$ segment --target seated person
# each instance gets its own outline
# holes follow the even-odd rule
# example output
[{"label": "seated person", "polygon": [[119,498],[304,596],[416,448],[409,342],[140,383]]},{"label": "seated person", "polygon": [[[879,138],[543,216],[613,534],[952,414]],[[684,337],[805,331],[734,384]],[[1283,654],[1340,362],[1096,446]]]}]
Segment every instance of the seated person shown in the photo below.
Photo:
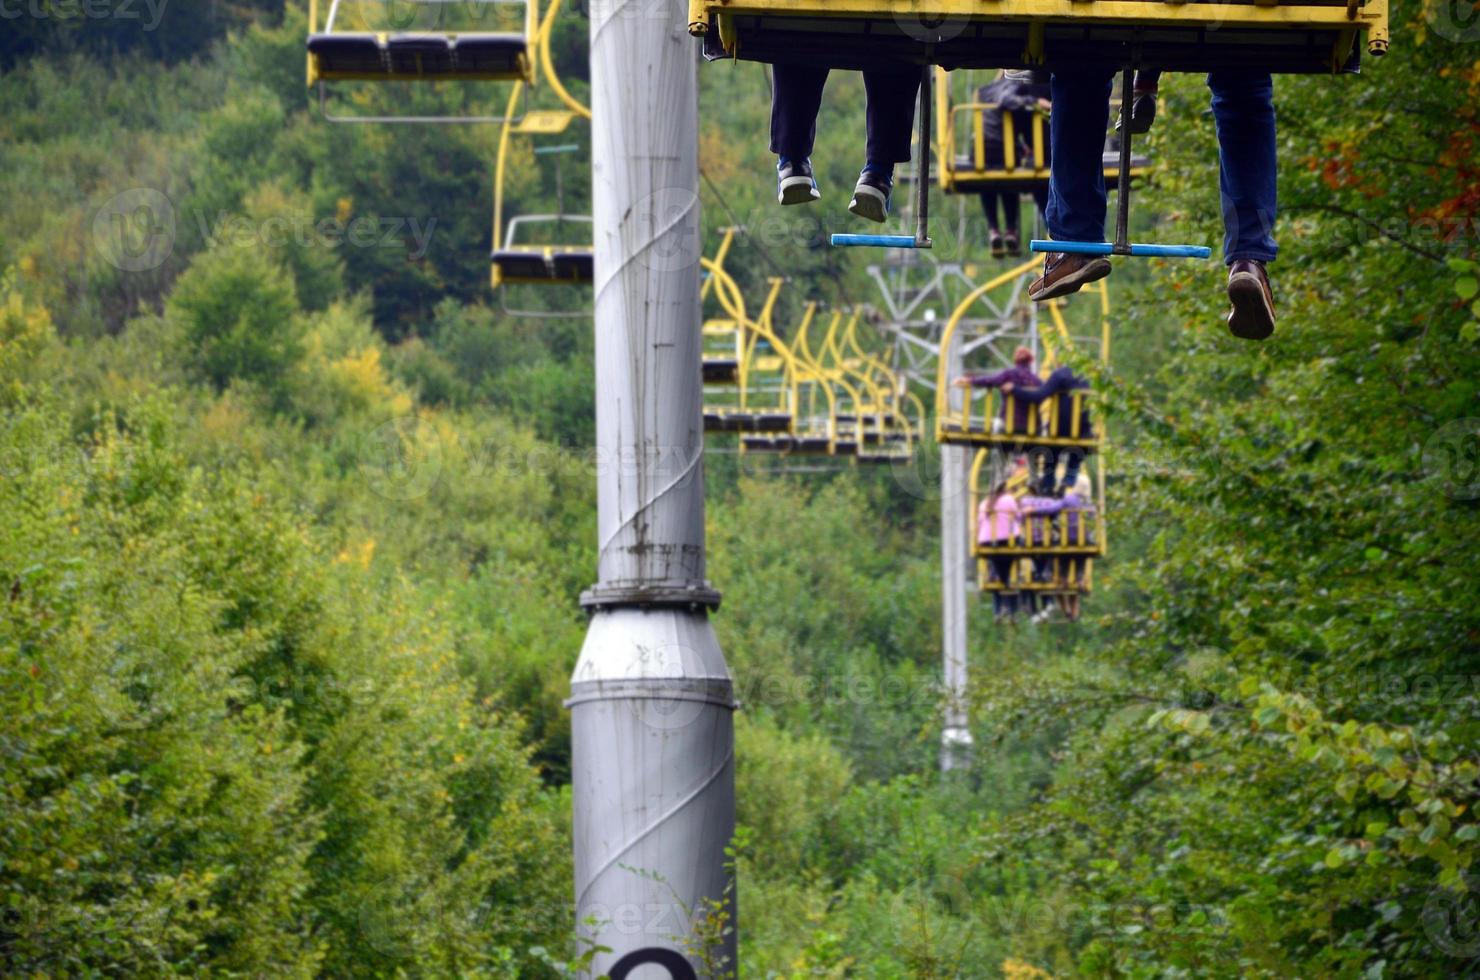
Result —
[{"label": "seated person", "polygon": [[[1022,387],[1008,381],[1001,387],[1026,411],[1027,406],[1041,404],[1051,398],[1058,398],[1058,404],[1045,435],[1055,438],[1089,440],[1095,437],[1087,399],[1074,397],[1075,392],[1087,390],[1090,385],[1066,366],[1055,369],[1040,387]],[[1059,450],[1058,459],[1049,464],[1048,472],[1053,473],[1059,461],[1065,464],[1065,475],[1061,487],[1066,488],[1073,485],[1078,476],[1084,453],[1072,448]]]},{"label": "seated person", "polygon": [[[1019,543],[1023,534],[1018,499],[1008,492],[1007,481],[998,482],[989,495],[982,500],[978,510],[978,527],[977,540],[979,545],[1001,546]],[[993,591],[994,612],[999,620],[1015,616],[1018,609],[1018,595],[1004,590]],[[991,555],[988,559],[994,577],[1005,587],[1011,583],[1014,557],[1006,555]]]},{"label": "seated person", "polygon": [[[1032,369],[1034,358],[1033,351],[1020,345],[1014,352],[1014,367],[986,375],[965,375],[956,379],[953,383],[956,387],[992,388],[999,387],[1006,393],[1023,388],[1036,390],[1043,382]],[[1014,398],[1014,410],[1010,428],[1007,424],[1006,415],[1007,399],[1003,398],[992,427],[994,433],[1028,434],[1028,404]]]},{"label": "seated person", "polygon": [[[1063,543],[1070,546],[1092,546],[1095,542],[1094,523],[1096,511],[1089,479],[1081,474],[1062,498],[1062,512],[1065,531]],[[1086,591],[1085,582],[1089,560],[1085,555],[1059,557],[1058,561],[1058,582],[1074,590],[1062,596],[1061,607],[1069,620],[1076,620],[1080,613],[1080,593]]]},{"label": "seated person", "polygon": [[[1045,548],[1059,543],[1055,538],[1058,530],[1053,519],[1064,507],[1063,501],[1044,492],[1048,487],[1035,487],[1034,491],[1023,497],[1019,504],[1020,513],[1025,530],[1025,542],[1029,548]],[[1052,577],[1053,563],[1047,556],[1033,556],[1033,577],[1036,582],[1050,582]],[[1045,478],[1051,484],[1051,475]]]},{"label": "seated person", "polygon": [[[986,169],[1001,169],[1006,167],[1003,115],[1012,112],[1018,166],[1033,168],[1032,110],[1049,111],[1049,85],[1046,78],[1036,81],[1031,78],[1012,75],[1004,71],[996,79],[979,89],[976,101],[996,106],[982,110],[981,121]],[[991,254],[995,257],[1021,254],[1019,192],[987,190],[980,195],[988,226]],[[1046,192],[1042,192],[1045,200],[1039,201],[1040,211],[1046,204]],[[1048,164],[1048,148],[1046,144],[1044,166]],[[1000,204],[1002,222],[997,217]]]},{"label": "seated person", "polygon": [[[910,160],[916,101],[921,81],[921,70],[913,65],[894,69],[875,69],[862,72],[867,95],[865,163],[848,208],[851,213],[882,224],[889,214],[894,165]],[[810,162],[816,134],[816,121],[829,71],[828,67],[799,63],[775,63],[773,68],[773,96],[770,150],[777,155],[778,202],[783,205],[805,204],[821,199]]]},{"label": "seated person", "polygon": [[[1225,229],[1224,260],[1228,268],[1229,330],[1236,337],[1258,340],[1273,334],[1276,316],[1266,268],[1279,252],[1273,233],[1277,219],[1277,132],[1270,73],[1235,68],[1212,71],[1207,76],[1219,145],[1219,185]],[[1102,155],[1113,69],[1087,67],[1053,74],[1052,82],[1054,113],[1051,129],[1054,162],[1046,220],[1051,239],[1069,242],[1104,242],[1107,194]],[[1038,302],[1069,294],[1110,274],[1112,266],[1104,256],[1051,252],[1046,255],[1043,275],[1028,288],[1029,298]]]}]

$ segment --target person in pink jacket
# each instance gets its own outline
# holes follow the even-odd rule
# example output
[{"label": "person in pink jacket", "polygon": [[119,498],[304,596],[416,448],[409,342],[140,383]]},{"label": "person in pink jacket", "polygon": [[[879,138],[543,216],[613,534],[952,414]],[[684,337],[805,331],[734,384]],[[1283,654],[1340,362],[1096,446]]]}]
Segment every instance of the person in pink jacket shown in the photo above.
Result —
[{"label": "person in pink jacket", "polygon": [[[1006,481],[1002,481],[982,500],[978,510],[978,543],[982,545],[1004,545],[1018,542],[1022,535],[1021,514],[1017,498],[1008,492]],[[999,590],[993,593],[994,613],[1000,618],[1015,616],[1018,608],[1018,597],[1016,593]],[[991,555],[988,559],[995,577],[1005,586],[1009,583],[1014,559],[1010,556]]]}]

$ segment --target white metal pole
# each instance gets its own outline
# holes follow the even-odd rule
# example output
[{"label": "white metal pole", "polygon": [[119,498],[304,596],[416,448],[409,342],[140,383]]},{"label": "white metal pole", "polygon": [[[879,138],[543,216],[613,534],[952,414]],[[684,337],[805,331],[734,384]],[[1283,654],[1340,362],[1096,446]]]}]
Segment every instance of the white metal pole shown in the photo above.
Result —
[{"label": "white metal pole", "polygon": [[[968,680],[967,669],[967,626],[968,604],[966,573],[970,557],[969,542],[970,517],[968,513],[968,449],[962,446],[947,444],[941,446],[941,531],[943,676],[945,700],[940,761],[942,772],[969,766],[972,742],[967,713]],[[939,352],[946,359],[948,384],[963,373],[962,338],[957,330],[947,350]],[[953,391],[947,397],[956,399],[964,396]]]},{"label": "white metal pole", "polygon": [[[581,599],[593,617],[571,684],[574,866],[578,931],[612,952],[597,955],[592,972],[620,978],[727,976],[735,964],[734,890],[725,852],[734,831],[733,687],[707,615],[720,599],[705,578],[700,346],[697,53],[686,30],[687,10],[682,0],[597,0],[591,7],[599,580]],[[707,911],[726,908],[731,929],[718,939],[703,925]]]}]

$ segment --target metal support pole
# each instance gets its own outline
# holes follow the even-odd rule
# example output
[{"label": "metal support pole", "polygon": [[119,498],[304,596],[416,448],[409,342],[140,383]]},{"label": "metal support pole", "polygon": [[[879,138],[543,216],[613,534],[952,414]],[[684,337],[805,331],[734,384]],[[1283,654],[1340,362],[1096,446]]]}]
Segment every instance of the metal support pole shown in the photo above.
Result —
[{"label": "metal support pole", "polygon": [[[941,525],[943,680],[945,701],[940,762],[942,772],[970,766],[972,742],[967,713],[968,672],[967,641],[968,598],[966,589],[965,574],[969,560],[968,460],[966,447],[948,444],[941,446]],[[941,356],[947,359],[947,378],[961,377],[963,367],[962,340],[958,332]],[[964,396],[952,391],[952,399]]]},{"label": "metal support pole", "polygon": [[[705,578],[702,415],[697,69],[683,0],[599,0],[591,6],[591,46],[599,580],[581,599],[593,617],[572,681],[572,760],[577,931],[611,950],[594,958],[593,976],[730,976],[735,969],[734,888],[725,853],[734,831],[733,686],[707,614],[720,600]],[[722,936],[710,914],[718,908],[731,916]]]},{"label": "metal support pole", "polygon": [[1113,246],[1113,254],[1124,255],[1132,254],[1128,234],[1131,191],[1130,181],[1133,135],[1131,131],[1131,116],[1133,101],[1134,70],[1128,66],[1122,73],[1122,96],[1120,108],[1118,190],[1117,205],[1116,234]]},{"label": "metal support pole", "polygon": [[918,106],[919,126],[918,145],[919,163],[916,174],[917,182],[918,204],[916,218],[915,248],[931,248],[933,244],[928,234],[931,160],[932,120],[934,67],[926,64],[922,69]]}]

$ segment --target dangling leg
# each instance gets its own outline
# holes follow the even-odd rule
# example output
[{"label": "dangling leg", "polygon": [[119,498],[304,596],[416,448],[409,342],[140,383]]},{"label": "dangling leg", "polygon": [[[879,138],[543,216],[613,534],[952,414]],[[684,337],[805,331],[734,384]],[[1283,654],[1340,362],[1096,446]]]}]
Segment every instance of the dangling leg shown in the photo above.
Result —
[{"label": "dangling leg", "polygon": [[1220,155],[1220,190],[1225,226],[1225,262],[1230,270],[1228,292],[1233,308],[1228,317],[1230,332],[1244,339],[1262,339],[1274,332],[1275,310],[1264,264],[1275,259],[1278,249],[1273,233],[1277,212],[1277,170],[1276,125],[1271,75],[1237,70],[1211,72],[1207,78],[1218,135]]},{"label": "dangling leg", "polygon": [[875,69],[862,72],[867,96],[866,113],[866,143],[865,162],[849,206],[850,212],[879,223],[886,221],[889,212],[894,165],[910,161],[916,102],[920,88],[921,74],[919,67],[909,66],[904,68]]},{"label": "dangling leg", "polygon": [[1020,256],[1022,252],[1020,233],[1021,198],[1019,193],[1015,191],[1000,193],[1005,226],[1004,247],[1006,253],[1015,256]]},{"label": "dangling leg", "polygon": [[815,140],[817,117],[828,73],[828,68],[790,63],[773,64],[773,101],[771,121],[771,151],[778,156],[778,202],[785,205],[809,203],[820,198],[810,163],[810,156]]},{"label": "dangling leg", "polygon": [[986,216],[988,231],[990,253],[994,257],[1002,257],[1006,252],[999,219],[999,205],[1002,201],[1002,195],[996,191],[988,190],[980,194]]},{"label": "dangling leg", "polygon": [[[1102,156],[1105,132],[1108,124],[1112,72],[1096,70],[1071,73],[1055,73],[1052,80],[1052,110],[1050,125],[1052,167],[1046,219],[1051,238],[1062,241],[1103,242],[1107,199]],[[1085,284],[1105,277],[1110,271],[1110,263],[1102,257],[1049,253],[1046,257],[1044,275],[1029,288],[1029,296],[1037,302],[1075,292]]]}]

